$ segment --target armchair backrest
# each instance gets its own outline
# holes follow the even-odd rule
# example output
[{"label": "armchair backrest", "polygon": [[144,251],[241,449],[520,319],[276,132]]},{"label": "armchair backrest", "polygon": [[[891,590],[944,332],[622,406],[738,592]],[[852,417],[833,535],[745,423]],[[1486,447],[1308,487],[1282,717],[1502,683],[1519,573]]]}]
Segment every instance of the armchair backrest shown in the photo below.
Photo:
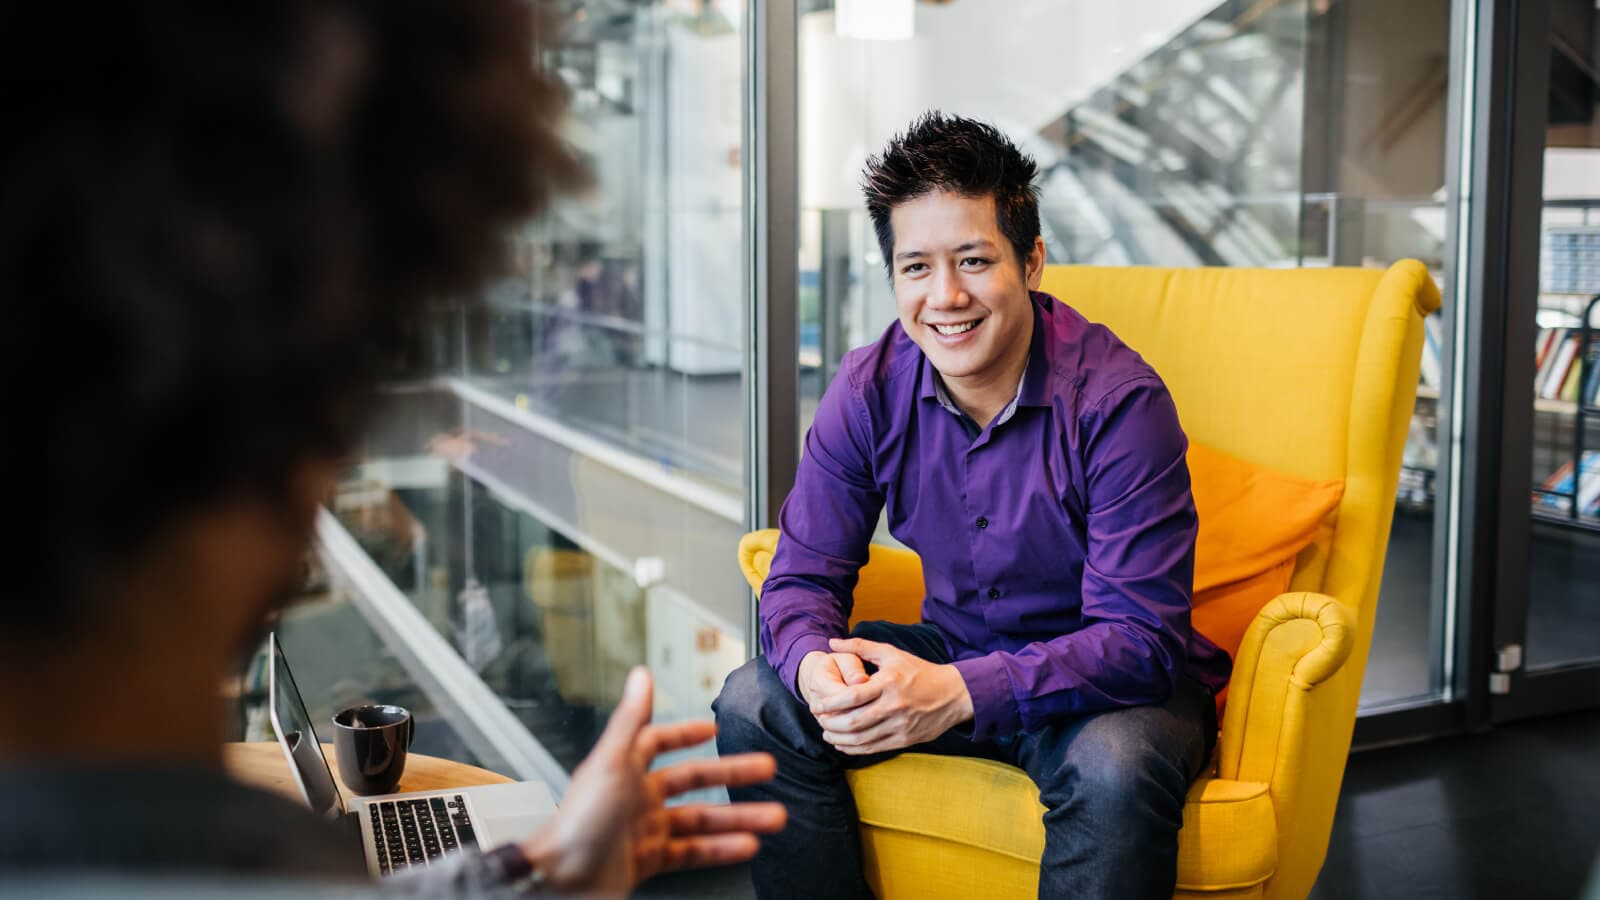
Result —
[{"label": "armchair backrest", "polygon": [[[1286,829],[1280,852],[1280,870],[1316,873],[1326,849],[1370,646],[1401,461],[1415,401],[1426,315],[1440,308],[1439,291],[1422,263],[1405,259],[1385,271],[1341,268],[1261,270],[1218,268],[1181,269],[1060,266],[1047,268],[1042,289],[1112,330],[1160,373],[1173,395],[1185,432],[1196,441],[1264,467],[1316,479],[1343,479],[1344,496],[1317,539],[1298,558],[1290,590],[1320,592],[1336,599],[1356,624],[1352,651],[1345,665],[1323,686],[1331,702],[1318,708],[1336,712],[1303,724],[1305,756],[1291,760],[1278,756],[1277,735],[1243,727],[1244,706],[1230,705],[1223,729],[1219,776],[1272,784],[1280,829]],[[1284,640],[1309,640],[1310,634],[1287,634]],[[1294,796],[1296,809],[1285,808],[1285,797]]]}]

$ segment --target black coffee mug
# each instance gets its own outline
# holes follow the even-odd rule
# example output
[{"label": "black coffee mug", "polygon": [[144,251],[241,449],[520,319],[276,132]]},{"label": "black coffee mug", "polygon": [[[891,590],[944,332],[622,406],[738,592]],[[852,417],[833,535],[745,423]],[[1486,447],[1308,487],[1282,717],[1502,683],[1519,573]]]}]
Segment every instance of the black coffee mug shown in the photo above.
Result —
[{"label": "black coffee mug", "polygon": [[334,740],[339,774],[346,787],[359,796],[392,793],[402,777],[408,750],[414,736],[414,719],[404,707],[389,705],[365,705],[345,709],[332,718],[335,726]]}]

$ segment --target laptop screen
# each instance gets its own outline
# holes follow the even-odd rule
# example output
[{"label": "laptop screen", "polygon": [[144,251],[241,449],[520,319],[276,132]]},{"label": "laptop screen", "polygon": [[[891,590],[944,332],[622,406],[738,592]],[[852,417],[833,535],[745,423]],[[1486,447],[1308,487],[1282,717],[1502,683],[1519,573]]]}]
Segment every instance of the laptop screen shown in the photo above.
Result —
[{"label": "laptop screen", "polygon": [[331,818],[343,815],[346,809],[282,650],[276,634],[269,635],[269,651],[272,657],[269,684],[269,702],[272,722],[297,774],[308,804],[314,812]]}]

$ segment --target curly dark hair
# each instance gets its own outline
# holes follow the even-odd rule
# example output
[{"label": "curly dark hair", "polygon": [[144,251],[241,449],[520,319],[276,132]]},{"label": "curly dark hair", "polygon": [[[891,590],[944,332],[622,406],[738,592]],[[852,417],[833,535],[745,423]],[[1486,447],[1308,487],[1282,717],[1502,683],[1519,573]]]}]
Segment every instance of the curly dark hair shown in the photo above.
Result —
[{"label": "curly dark hair", "polygon": [[203,506],[233,496],[276,496],[297,464],[347,454],[359,436],[380,365],[401,350],[406,324],[430,301],[468,292],[497,267],[507,228],[540,210],[561,186],[582,181],[578,161],[556,132],[566,92],[537,62],[547,21],[524,0],[278,0],[260,4],[166,3],[106,5],[8,4],[0,16],[0,86],[12,138],[0,144],[0,283],[5,289],[4,367],[17,399],[5,455],[21,537],[6,543],[8,601],[0,604],[0,630],[69,623],[93,580],[118,570],[153,534]]},{"label": "curly dark hair", "polygon": [[931,110],[915,120],[905,132],[892,138],[880,154],[869,158],[863,171],[862,188],[886,269],[891,273],[894,238],[890,217],[894,207],[939,189],[967,197],[993,196],[999,228],[1016,253],[1019,264],[1025,263],[1040,232],[1036,163],[993,125]]}]

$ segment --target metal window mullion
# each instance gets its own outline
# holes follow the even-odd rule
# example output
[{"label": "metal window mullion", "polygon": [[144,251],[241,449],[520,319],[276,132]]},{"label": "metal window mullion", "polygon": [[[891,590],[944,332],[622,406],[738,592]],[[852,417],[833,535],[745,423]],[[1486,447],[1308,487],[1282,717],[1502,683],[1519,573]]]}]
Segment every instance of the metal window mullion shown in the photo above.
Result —
[{"label": "metal window mullion", "polygon": [[1524,633],[1526,625],[1529,539],[1528,474],[1530,470],[1532,407],[1527,395],[1533,367],[1532,310],[1537,281],[1547,66],[1548,0],[1463,0],[1476,3],[1476,45],[1473,57],[1474,111],[1471,141],[1472,166],[1464,181],[1471,184],[1472,211],[1461,277],[1467,278],[1461,353],[1465,355],[1460,403],[1462,451],[1460,455],[1458,602],[1466,614],[1457,653],[1457,683],[1465,692],[1468,728],[1490,725],[1494,709],[1486,687],[1495,648]]},{"label": "metal window mullion", "polygon": [[[797,297],[799,225],[798,142],[798,15],[795,0],[752,0],[745,33],[745,148],[744,197],[746,289],[746,348],[745,357],[747,526],[752,529],[776,526],[778,510],[794,481],[799,454]],[[747,653],[755,655],[757,632],[753,597],[747,632]]]}]

